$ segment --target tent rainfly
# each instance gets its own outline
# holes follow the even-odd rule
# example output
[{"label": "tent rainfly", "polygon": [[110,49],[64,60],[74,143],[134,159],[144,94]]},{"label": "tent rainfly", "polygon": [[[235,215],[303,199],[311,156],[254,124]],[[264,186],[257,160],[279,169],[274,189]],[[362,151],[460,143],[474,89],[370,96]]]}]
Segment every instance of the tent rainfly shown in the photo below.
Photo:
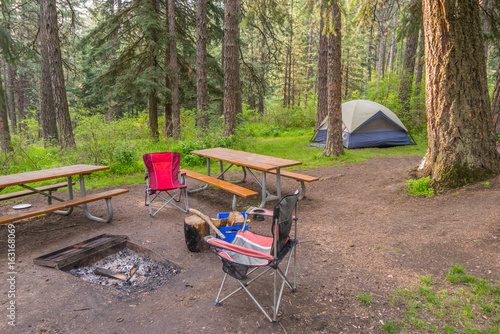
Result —
[{"label": "tent rainfly", "polygon": [[[388,108],[378,103],[367,100],[353,100],[342,104],[342,112],[343,144],[347,149],[370,147],[385,147],[416,144],[409,137],[407,129],[396,115]],[[318,131],[312,141],[316,144],[311,144],[311,146],[324,146],[326,142],[328,122],[328,115],[321,124]]]}]

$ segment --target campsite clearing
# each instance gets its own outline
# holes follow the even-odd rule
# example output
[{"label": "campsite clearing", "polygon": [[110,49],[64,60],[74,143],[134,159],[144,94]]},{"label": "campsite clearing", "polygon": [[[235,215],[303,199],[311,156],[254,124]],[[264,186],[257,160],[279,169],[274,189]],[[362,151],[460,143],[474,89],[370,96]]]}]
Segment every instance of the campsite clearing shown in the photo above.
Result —
[{"label": "campsite clearing", "polygon": [[[396,288],[412,288],[421,282],[419,277],[431,275],[436,283],[451,287],[444,278],[452,263],[463,265],[470,274],[500,284],[500,214],[497,207],[500,197],[500,175],[490,180],[487,188],[481,182],[453,192],[431,198],[406,196],[404,192],[407,171],[418,163],[421,156],[378,158],[347,166],[326,167],[300,172],[320,177],[319,181],[308,184],[307,195],[299,204],[298,291],[284,293],[278,324],[270,324],[250,300],[244,295],[232,298],[219,307],[213,305],[222,276],[220,260],[211,252],[191,253],[186,248],[183,232],[183,222],[186,215],[174,208],[163,210],[154,218],[150,218],[148,210],[144,205],[144,184],[134,185],[116,203],[115,216],[109,225],[89,222],[80,211],[69,217],[50,215],[15,224],[18,289],[17,297],[17,328],[8,327],[5,319],[0,322],[0,331],[12,333],[86,333],[90,332],[151,333],[211,333],[220,332],[243,333],[385,333],[380,322],[405,318],[405,308],[391,306]],[[128,294],[113,288],[84,282],[69,274],[53,269],[34,265],[34,258],[104,233],[128,236],[131,241],[154,251],[185,268],[172,281],[153,290]],[[208,188],[205,196],[190,196],[190,206],[213,217],[219,212],[230,210],[231,194]],[[0,212],[10,211],[13,205],[24,202],[43,204],[44,199],[32,196],[3,203]],[[297,182],[291,179],[283,179],[283,192],[287,193],[296,190]],[[4,250],[8,236],[6,224],[0,228],[1,243]],[[5,278],[8,259],[5,255],[0,260],[0,270]],[[268,233],[267,227],[256,221],[251,227]],[[97,213],[106,213],[105,204],[94,203]],[[253,203],[243,199],[237,203],[242,210]],[[489,322],[480,315],[476,318],[478,327]],[[444,325],[444,319],[424,319],[437,325]],[[372,296],[367,306],[358,295]],[[251,188],[257,186],[250,179],[245,186]],[[5,303],[7,296],[3,293],[1,301]],[[241,177],[241,171],[230,176]],[[419,332],[410,327],[409,333]]]}]

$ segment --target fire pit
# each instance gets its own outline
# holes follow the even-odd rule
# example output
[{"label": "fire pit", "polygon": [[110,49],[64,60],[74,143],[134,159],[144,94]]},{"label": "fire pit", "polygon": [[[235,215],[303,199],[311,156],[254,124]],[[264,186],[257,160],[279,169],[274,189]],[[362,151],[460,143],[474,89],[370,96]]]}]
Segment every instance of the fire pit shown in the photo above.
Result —
[{"label": "fire pit", "polygon": [[34,264],[55,268],[69,273],[85,281],[96,284],[110,286],[131,293],[136,293],[144,291],[149,291],[168,282],[181,271],[181,266],[167,260],[151,250],[130,242],[126,236],[104,234],[40,257],[34,260]]}]

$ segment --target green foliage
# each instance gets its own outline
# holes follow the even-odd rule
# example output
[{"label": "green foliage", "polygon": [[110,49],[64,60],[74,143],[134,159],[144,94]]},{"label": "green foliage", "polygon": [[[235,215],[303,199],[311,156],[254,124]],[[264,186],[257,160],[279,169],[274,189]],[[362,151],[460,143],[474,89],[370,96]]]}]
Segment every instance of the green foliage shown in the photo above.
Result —
[{"label": "green foliage", "polygon": [[429,185],[430,180],[430,176],[428,176],[417,180],[411,179],[407,180],[407,194],[411,195],[412,196],[422,196],[431,197],[435,194],[434,189],[430,188]]}]

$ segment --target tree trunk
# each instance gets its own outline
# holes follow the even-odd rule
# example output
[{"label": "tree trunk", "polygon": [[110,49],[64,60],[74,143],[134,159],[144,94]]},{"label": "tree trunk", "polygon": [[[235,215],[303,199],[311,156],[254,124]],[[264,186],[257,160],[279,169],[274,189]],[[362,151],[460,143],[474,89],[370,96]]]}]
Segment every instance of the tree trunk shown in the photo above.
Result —
[{"label": "tree trunk", "polygon": [[[491,31],[490,20],[484,12],[483,15],[483,32],[487,34],[492,32]],[[483,0],[483,7],[487,13],[491,13],[493,12],[494,4],[494,0]],[[484,45],[484,50],[486,59],[488,59],[489,51],[489,41],[485,40]]]},{"label": "tree trunk", "polygon": [[312,47],[313,41],[314,25],[314,21],[311,21],[311,26],[309,34],[309,38],[307,50],[306,76],[305,77],[306,80],[304,94],[304,110],[308,109],[307,108],[307,103],[308,95],[310,91],[310,77],[312,61]]},{"label": "tree trunk", "polygon": [[180,137],[181,132],[180,123],[179,89],[179,80],[177,58],[176,32],[175,23],[175,0],[168,0],[169,33],[171,38],[170,43],[170,64],[172,71],[172,109],[173,139],[177,141]]},{"label": "tree trunk", "polygon": [[[8,86],[8,109],[9,117],[11,125],[12,133],[16,135],[17,127],[17,117],[16,113],[15,94],[15,82],[17,73],[17,69],[14,65],[8,64]],[[55,116],[54,119],[55,121]]]},{"label": "tree trunk", "polygon": [[47,44],[49,52],[49,60],[51,71],[52,83],[54,95],[54,104],[58,126],[59,136],[59,141],[62,148],[73,148],[76,146],[74,138],[67,99],[64,75],[63,70],[61,53],[59,35],[57,16],[56,0],[40,0],[40,4],[45,7],[41,12],[48,14],[42,18],[47,28]]},{"label": "tree trunk", "polygon": [[392,72],[394,68],[394,64],[396,53],[396,34],[398,13],[399,12],[395,11],[393,22],[393,30],[391,40],[390,50],[389,67],[389,72]]},{"label": "tree trunk", "polygon": [[364,99],[366,99],[367,95],[367,85],[368,83],[371,79],[370,57],[371,45],[371,39],[370,39],[367,44],[366,49],[366,64],[365,73],[364,92]]},{"label": "tree trunk", "polygon": [[261,56],[260,63],[261,61],[261,71],[260,75],[261,83],[259,86],[259,90],[258,111],[260,115],[264,115],[264,108],[265,86],[265,76],[266,62],[265,64],[266,59],[265,55],[266,38],[264,34],[262,34]]},{"label": "tree trunk", "polygon": [[318,83],[317,81],[318,89],[318,96],[317,113],[315,129],[317,130],[319,126],[326,116],[328,112],[328,78],[327,74],[328,68],[328,37],[325,33],[325,25],[324,18],[327,8],[327,0],[321,0],[320,23],[320,28],[319,51],[318,67],[317,71]]},{"label": "tree trunk", "polygon": [[402,114],[409,114],[411,107],[411,102],[412,88],[413,78],[415,70],[415,59],[418,43],[419,30],[415,29],[414,31],[410,31],[410,34],[407,38],[403,66],[400,83],[398,95],[398,99]]},{"label": "tree trunk", "polygon": [[[45,146],[58,141],[58,136],[56,116],[54,102],[54,95],[51,77],[50,63],[49,61],[48,36],[47,27],[42,18],[47,16],[47,13],[42,13],[41,11],[39,18],[39,30],[40,28],[39,37],[40,41],[39,45],[40,53],[42,59],[41,64],[40,93],[40,120],[42,128],[42,133]],[[40,10],[46,10],[47,8],[43,6],[40,6]]]},{"label": "tree trunk", "polygon": [[[155,141],[159,140],[158,111],[158,103],[157,90],[153,88],[152,90],[151,87],[148,93],[148,106],[147,104],[148,111],[149,125],[151,138]],[[151,39],[148,47],[149,57],[149,65],[151,73],[156,73],[159,66],[157,56],[157,48],[159,36],[158,29],[154,25],[150,25],[148,29],[149,37]],[[152,11],[151,16],[157,16],[159,11],[157,0],[149,0],[148,3],[149,7],[147,8]],[[157,83],[157,77],[152,75],[151,80]]]},{"label": "tree trunk", "polygon": [[196,58],[197,64],[196,68],[197,84],[197,106],[199,123],[204,130],[209,126],[208,108],[207,63],[207,17],[207,0],[197,0],[196,5],[197,10],[196,51]]},{"label": "tree trunk", "polygon": [[494,124],[496,134],[500,136],[500,56],[499,56],[496,73],[496,77],[492,99],[493,125]]},{"label": "tree trunk", "polygon": [[[18,110],[18,117],[19,115],[18,124],[19,130],[25,134],[29,133],[28,132],[27,124],[25,123],[26,117],[26,96],[25,92],[26,88],[26,73],[18,73],[14,86],[15,86],[15,90],[16,102]],[[21,68],[25,68],[26,64],[24,62],[21,66]]]},{"label": "tree trunk", "polygon": [[1,150],[5,152],[13,150],[11,146],[11,138],[9,128],[8,120],[7,101],[7,97],[4,89],[3,82],[2,78],[0,76],[0,146]]},{"label": "tree trunk", "polygon": [[[165,94],[164,103],[164,118],[165,116],[164,125],[164,138],[170,138],[173,136],[172,105],[172,85],[170,77],[171,73],[170,68],[170,48],[166,47],[164,51],[164,55],[165,77],[165,86],[167,90]],[[169,24],[168,5],[165,11],[167,11],[166,16],[166,28]]]},{"label": "tree trunk", "polygon": [[330,25],[334,31],[328,31],[328,42],[328,127],[325,148],[322,155],[329,156],[338,156],[344,154],[342,135],[342,121],[341,96],[342,80],[341,57],[341,22],[340,5],[337,0],[330,4],[328,9]]},{"label": "tree trunk", "polygon": [[452,0],[423,0],[423,19],[425,32],[426,62],[426,104],[428,124],[428,151],[421,169],[418,174],[431,176],[431,186],[438,190],[460,186],[489,176],[500,171],[499,155],[496,149],[496,140],[493,129],[491,107],[488,93],[483,35],[480,24],[478,0],[463,0],[459,2]]},{"label": "tree trunk", "polygon": [[417,61],[417,69],[415,79],[415,87],[414,96],[417,97],[420,93],[420,88],[422,80],[423,73],[423,69],[425,61],[424,57],[425,37],[423,29],[420,34],[420,39],[418,48]]},{"label": "tree trunk", "polygon": [[224,122],[224,136],[230,136],[235,135],[236,125],[236,119],[239,108],[238,90],[240,86],[239,80],[240,81],[238,69],[239,55],[236,38],[237,36],[237,18],[239,1],[235,0],[225,0],[225,7],[224,32]]}]

